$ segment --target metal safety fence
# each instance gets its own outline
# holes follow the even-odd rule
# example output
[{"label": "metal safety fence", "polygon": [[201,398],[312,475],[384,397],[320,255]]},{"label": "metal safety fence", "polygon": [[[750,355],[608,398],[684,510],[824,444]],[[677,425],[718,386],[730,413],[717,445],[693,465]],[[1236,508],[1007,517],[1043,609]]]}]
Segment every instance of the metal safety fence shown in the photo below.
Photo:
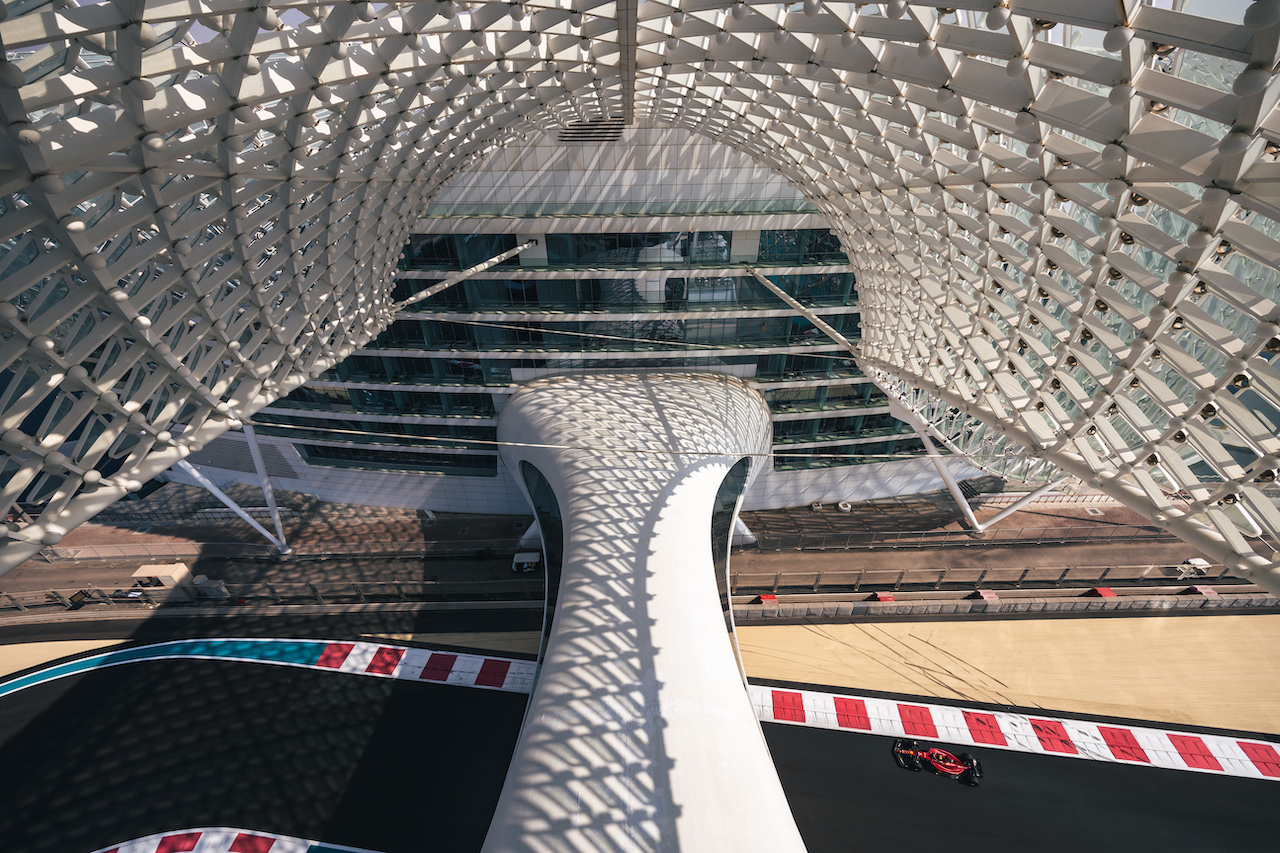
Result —
[{"label": "metal safety fence", "polygon": [[[754,548],[762,551],[849,550],[975,546],[998,544],[1074,544],[1103,541],[1121,542],[1142,541],[1177,542],[1178,538],[1155,526],[1121,525],[1105,527],[1085,526],[992,529],[977,537],[966,531],[924,531],[828,533],[757,533]],[[276,560],[281,553],[266,542],[146,542],[76,546],[56,546],[43,549],[38,556],[48,562],[207,560]],[[448,540],[409,542],[322,542],[290,543],[292,559],[352,558],[493,557],[514,553],[521,549],[519,538]]]},{"label": "metal safety fence", "polygon": [[[344,605],[421,602],[540,602],[544,595],[544,578],[540,575],[493,579],[455,580],[346,580],[282,581],[243,583],[209,582],[201,586],[168,588],[137,586],[107,590],[91,585],[75,589],[47,589],[18,592],[0,592],[0,616],[47,610],[61,611],[125,607],[181,606]],[[1109,585],[1118,587],[1178,583],[1243,584],[1220,566],[1122,565],[1018,568],[954,568],[899,570],[885,569],[779,572],[731,572],[731,595],[827,593],[833,595],[890,590],[1056,589]]]},{"label": "metal safety fence", "polygon": [[1013,567],[1006,568],[954,567],[931,569],[866,569],[823,571],[730,571],[730,586],[732,595],[787,592],[805,593],[911,589],[1046,588],[1113,585],[1120,586],[1158,581],[1199,582],[1233,580],[1222,565],[1204,568],[1179,565],[1143,564],[1144,565]]},{"label": "metal safety fence", "polygon": [[1074,544],[1103,541],[1127,542],[1132,541],[1179,541],[1175,535],[1153,525],[1093,525],[1030,528],[1024,527],[994,528],[977,535],[969,531],[899,531],[807,532],[786,533],[756,532],[757,547],[763,551],[921,548],[956,546],[984,546],[1004,543],[1035,544]]},{"label": "metal safety fence", "polygon": [[[280,552],[268,543],[217,542],[213,543],[184,542],[166,543],[147,543],[133,544],[107,544],[88,546],[56,546],[43,549],[38,556],[48,562],[142,561],[155,562],[169,560],[275,560],[280,558]],[[290,556],[294,559],[354,558],[371,557],[385,558],[458,557],[499,557],[512,554],[519,550],[519,539],[447,540],[416,542],[373,542],[361,543],[315,542],[292,544]]]},{"label": "metal safety fence", "polygon": [[165,588],[136,586],[109,590],[90,585],[75,589],[47,589],[8,593],[0,591],[0,615],[13,615],[30,612],[79,610],[92,605],[100,607],[222,605],[231,606],[346,604],[429,602],[541,602],[545,594],[542,577],[518,577],[509,579],[452,580],[442,581],[319,581],[240,583],[215,583],[207,586]]},{"label": "metal safety fence", "polygon": [[1274,611],[1280,603],[1275,596],[1254,592],[1237,593],[1227,591],[1215,596],[1141,595],[1108,598],[1031,598],[1012,600],[964,600],[883,602],[841,600],[784,602],[760,604],[733,604],[733,616],[739,624],[773,619],[852,619],[893,616],[907,617],[970,616],[1051,615],[1111,612],[1128,614],[1144,612],[1161,614],[1173,611],[1235,610]]}]

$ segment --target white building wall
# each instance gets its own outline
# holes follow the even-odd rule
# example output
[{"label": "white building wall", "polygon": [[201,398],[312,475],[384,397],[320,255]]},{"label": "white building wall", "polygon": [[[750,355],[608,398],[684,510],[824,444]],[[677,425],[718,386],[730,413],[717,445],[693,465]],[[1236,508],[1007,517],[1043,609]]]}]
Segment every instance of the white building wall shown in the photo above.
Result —
[{"label": "white building wall", "polygon": [[512,145],[494,151],[474,167],[452,179],[438,192],[428,213],[455,205],[466,207],[491,206],[515,215],[525,215],[529,208],[605,208],[631,204],[656,209],[677,202],[695,203],[703,209],[739,205],[755,208],[775,202],[781,209],[809,208],[798,190],[777,174],[728,146],[685,130],[642,123],[624,129],[622,138],[616,143],[564,144],[551,134],[538,134],[524,146]]},{"label": "white building wall", "polygon": [[[512,476],[500,462],[496,478],[424,473],[392,472],[308,465],[287,440],[258,434],[260,445],[277,449],[289,469],[268,465],[274,488],[308,493],[327,501],[443,512],[527,515],[530,510]],[[807,506],[813,502],[863,501],[944,489],[945,485],[930,461],[923,457],[897,461],[797,471],[776,471],[767,466],[747,489],[741,506],[744,511]],[[188,459],[217,484],[238,483],[258,485],[241,433],[228,433]],[[957,479],[981,476],[982,472],[955,457],[947,461]],[[171,470],[167,475],[170,480],[197,485],[179,471]],[[243,460],[242,471],[228,467],[228,458]]]},{"label": "white building wall", "polygon": [[[460,476],[455,474],[382,471],[309,465],[287,440],[259,434],[260,445],[277,449],[292,470],[287,473],[268,470],[273,487],[314,495],[322,500],[363,505],[462,513],[527,515],[531,511],[516,485],[500,464],[497,477]],[[239,433],[228,433],[188,459],[216,484],[239,483],[258,486],[258,480],[250,465],[244,437]],[[176,469],[166,473],[171,481],[197,485]],[[231,468],[228,459],[243,459],[244,465]]]},{"label": "white building wall", "polygon": [[[805,506],[815,501],[823,503],[856,502],[940,490],[946,487],[934,465],[925,457],[902,460],[796,471],[765,470],[744,495],[742,510],[749,511]],[[955,478],[960,479],[982,476],[983,472],[958,458],[951,458],[946,461]]]}]

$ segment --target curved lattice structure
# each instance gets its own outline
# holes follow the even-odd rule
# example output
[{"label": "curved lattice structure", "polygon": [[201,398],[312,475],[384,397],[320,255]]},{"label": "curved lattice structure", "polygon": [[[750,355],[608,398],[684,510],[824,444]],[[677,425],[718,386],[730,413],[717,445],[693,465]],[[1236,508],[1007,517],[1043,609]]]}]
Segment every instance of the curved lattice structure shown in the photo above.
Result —
[{"label": "curved lattice structure", "polygon": [[8,566],[368,340],[392,318],[388,287],[408,229],[449,176],[532,129],[637,115],[694,129],[748,153],[787,176],[829,217],[854,262],[865,319],[860,364],[962,452],[1006,457],[1009,473],[1027,480],[1052,464],[1095,483],[1246,574],[1272,566],[1245,537],[1280,533],[1280,517],[1262,490],[1278,469],[1280,226],[1276,63],[1280,55],[1280,3],[1112,2],[838,3],[592,1],[260,4],[241,0],[93,4],[17,0],[0,23],[0,151],[3,157],[0,330],[1,506],[20,500],[45,507],[39,523],[12,533],[3,561]]}]

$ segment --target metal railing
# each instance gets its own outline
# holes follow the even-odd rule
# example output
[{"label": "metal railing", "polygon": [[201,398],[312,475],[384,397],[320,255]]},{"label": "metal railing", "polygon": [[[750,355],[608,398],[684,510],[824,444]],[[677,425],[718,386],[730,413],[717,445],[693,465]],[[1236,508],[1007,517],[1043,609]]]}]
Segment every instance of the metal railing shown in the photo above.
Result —
[{"label": "metal railing", "polygon": [[236,584],[225,584],[227,602],[235,604],[312,604],[463,601],[521,601],[542,600],[544,593],[543,578],[518,578],[435,581],[330,581]]},{"label": "metal railing", "polygon": [[781,591],[815,593],[824,591],[835,593],[879,590],[920,589],[1037,588],[1050,589],[1065,586],[1118,586],[1133,585],[1158,579],[1171,582],[1236,582],[1223,566],[1211,566],[1207,570],[1163,564],[1114,566],[1068,566],[991,568],[973,567],[955,567],[932,569],[879,569],[777,572],[759,571],[731,571],[730,590],[731,595],[770,593],[775,594]]},{"label": "metal railing", "polygon": [[[238,516],[228,508],[220,505],[193,509],[177,510],[150,509],[136,512],[104,512],[94,517],[93,522],[100,525],[122,527],[137,527],[173,524],[208,523],[212,524],[223,521],[238,521]],[[256,519],[270,520],[270,510],[265,507],[241,507],[245,512]],[[279,512],[282,517],[293,519],[300,517],[303,513],[289,507],[279,507]]]},{"label": "metal railing", "polygon": [[793,533],[756,532],[758,549],[766,551],[867,549],[882,548],[923,548],[962,545],[986,545],[1015,542],[1031,544],[1067,544],[1102,541],[1181,541],[1174,535],[1154,525],[1092,525],[1035,528],[1015,527],[989,529],[977,537],[968,531],[865,531],[842,533],[801,532]]},{"label": "metal railing", "polygon": [[[276,560],[281,556],[269,543],[214,543],[178,542],[168,543],[110,544],[87,546],[56,546],[43,549],[38,555],[48,562],[149,561],[200,559],[213,560]],[[474,540],[447,540],[424,542],[348,543],[326,542],[292,544],[292,559],[357,558],[488,557],[497,558],[513,554],[520,550],[518,538]]]},{"label": "metal railing", "polygon": [[1019,615],[1036,617],[1072,613],[1081,614],[1118,613],[1129,616],[1144,612],[1156,615],[1166,615],[1172,612],[1234,610],[1274,611],[1280,603],[1276,597],[1254,590],[1231,586],[1214,595],[1171,595],[1165,590],[1103,598],[1082,596],[1068,597],[1055,596],[985,599],[915,600],[884,602],[841,600],[808,600],[753,604],[733,604],[734,618],[741,624],[770,619],[824,619],[853,620],[869,617],[893,616],[919,618],[936,618],[940,616],[975,616],[979,618]]},{"label": "metal railing", "polygon": [[[827,533],[757,533],[756,550],[779,551],[927,548],[951,546],[981,546],[1014,542],[1030,544],[1067,544],[1104,541],[1121,542],[1143,541],[1178,542],[1177,537],[1155,526],[1121,525],[1106,527],[1086,526],[1031,528],[996,528],[976,537],[965,531],[930,531]],[[141,561],[150,562],[203,559],[210,560],[277,560],[281,555],[266,542],[191,542],[49,546],[38,555],[47,562]],[[520,551],[519,538],[502,539],[343,543],[339,542],[292,543],[292,559],[334,559],[351,558],[500,557]]]},{"label": "metal railing", "polygon": [[[97,609],[135,606],[208,606],[360,604],[418,602],[541,602],[545,593],[543,576],[493,579],[431,581],[321,581],[237,583],[215,583],[193,588],[132,587],[106,590],[90,585],[76,589],[48,589],[0,594],[0,616],[31,612],[78,610],[93,604]],[[779,572],[731,572],[731,596],[767,593],[827,593],[836,595],[883,590],[1051,589],[1113,585],[1117,588],[1162,582],[1166,585],[1189,582],[1240,584],[1247,582],[1230,577],[1223,566],[1205,568],[1158,565],[916,569],[907,571],[887,569]]]},{"label": "metal railing", "polygon": [[10,593],[0,592],[0,616],[53,609],[58,611],[79,610],[89,605],[122,606],[216,606],[332,604],[481,601],[542,602],[544,595],[543,578],[539,576],[455,581],[342,581],[226,583],[190,588],[133,587],[106,590],[90,585],[76,589],[47,589]]}]

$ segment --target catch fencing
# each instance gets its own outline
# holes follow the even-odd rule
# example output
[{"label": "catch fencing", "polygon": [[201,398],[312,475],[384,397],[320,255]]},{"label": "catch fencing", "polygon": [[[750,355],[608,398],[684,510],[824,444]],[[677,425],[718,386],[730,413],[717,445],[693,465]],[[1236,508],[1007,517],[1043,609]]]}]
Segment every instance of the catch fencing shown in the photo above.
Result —
[{"label": "catch fencing", "polygon": [[921,589],[1038,588],[1121,586],[1159,581],[1216,582],[1228,577],[1227,568],[1213,565],[1206,569],[1182,565],[1143,564],[1112,566],[1065,566],[990,568],[976,567],[953,567],[933,569],[869,569],[814,571],[731,571],[731,591],[734,595],[785,592],[808,593],[828,592],[835,593],[880,590]]},{"label": "catch fencing", "polygon": [[[350,580],[237,583],[213,582],[199,587],[170,589],[139,586],[109,590],[88,586],[77,589],[50,589],[0,594],[0,614],[14,615],[30,611],[82,609],[86,607],[220,605],[229,606],[359,604],[424,602],[540,602],[544,595],[544,578],[540,575],[492,579],[420,581],[388,580]],[[773,572],[731,572],[731,595],[826,593],[836,595],[876,591],[1052,589],[1110,585],[1119,588],[1149,584],[1192,583],[1241,584],[1246,582],[1227,576],[1226,568],[1148,565],[1013,568],[970,568]]]},{"label": "catch fencing", "polygon": [[892,531],[755,533],[759,550],[775,551],[925,548],[963,546],[987,546],[995,544],[1022,544],[1035,545],[1092,543],[1102,541],[1123,542],[1144,541],[1177,542],[1178,538],[1164,529],[1150,525],[1108,525],[1090,525],[1030,528],[1024,527],[993,528],[976,535],[969,531]]},{"label": "catch fencing", "polygon": [[338,581],[235,583],[221,583],[192,588],[133,587],[106,590],[91,585],[76,589],[48,589],[10,593],[0,592],[0,614],[11,615],[32,612],[79,610],[91,606],[95,608],[213,605],[235,606],[345,604],[431,602],[542,602],[544,595],[542,578],[516,577],[509,579],[426,581]]},{"label": "catch fencing", "polygon": [[[107,544],[88,546],[56,546],[43,549],[38,556],[49,562],[135,561],[156,562],[183,560],[278,560],[281,553],[269,543],[206,543],[190,542],[160,543],[148,542],[135,544]],[[295,559],[338,559],[372,557],[391,559],[405,559],[429,557],[499,557],[512,555],[520,549],[518,539],[502,539],[364,543],[315,542],[292,544],[290,556]]]}]

